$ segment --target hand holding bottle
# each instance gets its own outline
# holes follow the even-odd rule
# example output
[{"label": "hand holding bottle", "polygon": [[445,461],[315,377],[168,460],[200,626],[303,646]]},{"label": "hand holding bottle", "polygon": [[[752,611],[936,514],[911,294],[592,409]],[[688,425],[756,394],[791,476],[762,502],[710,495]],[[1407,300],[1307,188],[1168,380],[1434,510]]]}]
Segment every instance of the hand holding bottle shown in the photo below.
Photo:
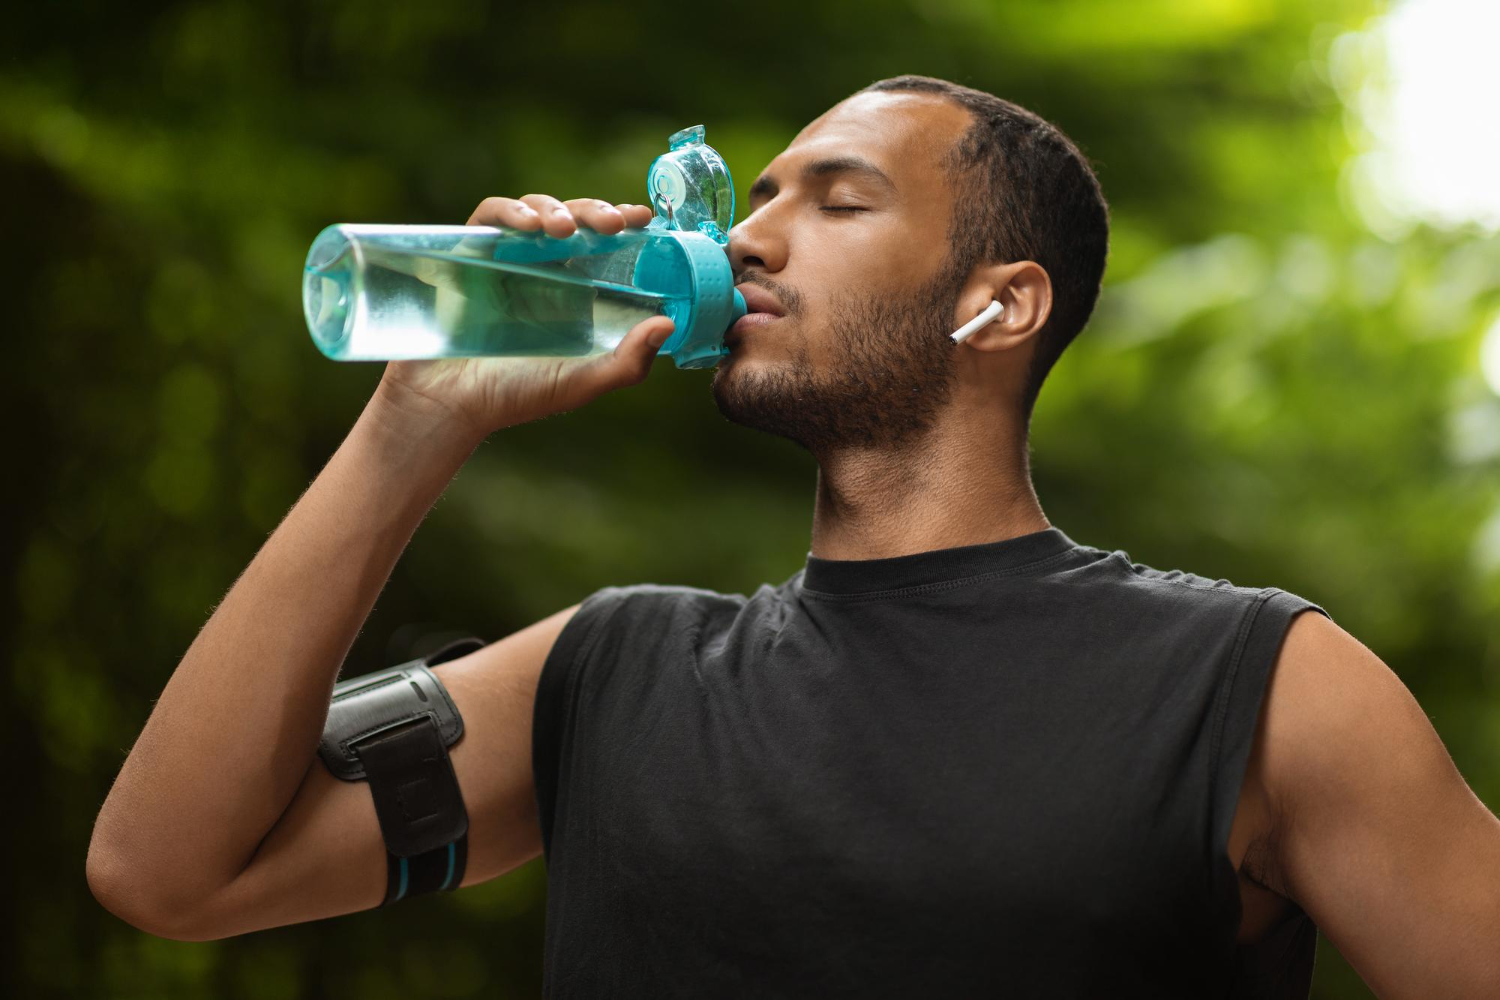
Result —
[{"label": "hand holding bottle", "polygon": [[[442,414],[463,424],[481,439],[494,431],[577,408],[608,391],[641,382],[648,376],[660,345],[674,333],[674,322],[658,314],[634,325],[611,353],[582,358],[554,357],[484,357],[389,361],[378,391],[405,410]],[[650,207],[581,198],[564,202],[544,194],[531,194],[519,199],[493,197],[482,200],[469,219],[467,225],[505,227],[566,239],[583,226],[605,235],[617,234],[626,227],[644,227],[653,218]]]}]

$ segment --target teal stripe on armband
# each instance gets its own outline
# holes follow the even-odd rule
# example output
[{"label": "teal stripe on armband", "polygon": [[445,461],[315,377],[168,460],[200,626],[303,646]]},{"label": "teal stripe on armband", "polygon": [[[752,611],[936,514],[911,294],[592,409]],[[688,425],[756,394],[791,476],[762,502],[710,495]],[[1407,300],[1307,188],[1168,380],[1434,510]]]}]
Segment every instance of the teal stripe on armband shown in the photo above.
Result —
[{"label": "teal stripe on armband", "polygon": [[394,901],[398,901],[402,899],[407,891],[408,883],[408,860],[404,857],[399,859],[399,866],[400,872],[399,876],[398,891]]},{"label": "teal stripe on armband", "polygon": [[455,864],[455,842],[450,842],[448,846],[448,861],[447,872],[444,880],[438,891],[446,890],[453,877]]}]

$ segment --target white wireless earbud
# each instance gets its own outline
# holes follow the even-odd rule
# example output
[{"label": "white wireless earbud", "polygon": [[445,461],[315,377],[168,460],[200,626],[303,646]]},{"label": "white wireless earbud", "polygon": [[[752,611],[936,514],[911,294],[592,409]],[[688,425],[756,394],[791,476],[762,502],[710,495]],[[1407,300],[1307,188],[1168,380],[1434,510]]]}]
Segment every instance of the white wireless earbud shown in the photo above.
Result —
[{"label": "white wireless earbud", "polygon": [[955,344],[960,343],[975,332],[999,316],[1003,310],[1003,304],[998,300],[992,300],[991,304],[984,309],[980,314],[950,335]]}]

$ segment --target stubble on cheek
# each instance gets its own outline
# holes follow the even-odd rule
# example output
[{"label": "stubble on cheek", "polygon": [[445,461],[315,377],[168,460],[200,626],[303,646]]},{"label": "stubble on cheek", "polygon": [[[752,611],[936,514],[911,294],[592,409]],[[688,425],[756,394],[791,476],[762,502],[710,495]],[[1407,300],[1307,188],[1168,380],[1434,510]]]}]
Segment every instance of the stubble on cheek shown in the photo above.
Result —
[{"label": "stubble on cheek", "polygon": [[730,421],[788,438],[815,453],[842,447],[896,448],[923,436],[950,395],[954,361],[946,326],[954,290],[938,281],[903,298],[865,298],[841,294],[828,303],[827,322],[816,327],[820,341],[812,345],[802,323],[787,331],[764,331],[757,342],[758,359],[741,355],[716,372],[712,390],[721,412]]}]

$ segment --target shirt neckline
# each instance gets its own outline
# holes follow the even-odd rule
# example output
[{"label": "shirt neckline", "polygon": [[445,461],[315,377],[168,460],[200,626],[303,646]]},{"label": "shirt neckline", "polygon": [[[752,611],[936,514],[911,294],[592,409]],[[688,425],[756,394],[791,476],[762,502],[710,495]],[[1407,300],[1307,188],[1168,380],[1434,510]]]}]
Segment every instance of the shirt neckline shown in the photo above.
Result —
[{"label": "shirt neckline", "polygon": [[1039,531],[991,542],[931,550],[899,556],[856,560],[840,560],[815,557],[809,550],[798,586],[805,591],[833,594],[856,594],[895,590],[952,582],[975,576],[1011,572],[1081,547],[1055,525]]}]

